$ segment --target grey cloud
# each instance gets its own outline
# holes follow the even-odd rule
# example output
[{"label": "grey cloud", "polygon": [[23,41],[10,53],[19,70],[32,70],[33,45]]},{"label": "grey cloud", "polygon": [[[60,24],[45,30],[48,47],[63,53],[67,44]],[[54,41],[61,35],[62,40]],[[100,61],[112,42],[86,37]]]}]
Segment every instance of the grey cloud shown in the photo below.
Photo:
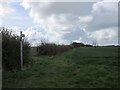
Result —
[{"label": "grey cloud", "polygon": [[73,27],[71,31],[70,29],[71,32],[68,33],[63,36],[63,39],[71,41],[76,40],[77,40],[81,37],[85,36],[86,34],[81,28],[77,27]]},{"label": "grey cloud", "polygon": [[[106,2],[102,1],[102,3],[97,3],[93,5],[92,13],[91,16],[93,16],[93,20],[89,23],[87,23],[87,28],[86,29],[90,31],[95,31],[107,28],[113,27],[117,27],[118,25],[118,10],[117,3],[110,2]],[[97,9],[94,9],[95,8]]]},{"label": "grey cloud", "polygon": [[[37,8],[40,7],[41,4],[37,3],[39,2],[33,2],[32,5],[32,7],[36,8],[40,13],[41,11],[43,15],[48,16],[52,14],[58,14],[56,15],[63,14],[70,14],[68,13],[72,14],[70,13],[75,14],[79,16],[79,15],[83,16],[81,15],[86,15],[90,14],[92,8],[93,2],[86,3],[84,2],[53,2],[49,4],[48,4],[47,8],[45,5],[45,8]],[[35,6],[37,7],[34,7]]]}]

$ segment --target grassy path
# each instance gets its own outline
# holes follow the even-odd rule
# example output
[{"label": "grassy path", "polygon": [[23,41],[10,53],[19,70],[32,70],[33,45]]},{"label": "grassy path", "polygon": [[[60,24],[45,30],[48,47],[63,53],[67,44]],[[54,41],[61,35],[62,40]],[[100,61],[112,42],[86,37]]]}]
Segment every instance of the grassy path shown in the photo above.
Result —
[{"label": "grassy path", "polygon": [[101,48],[80,48],[74,49],[59,55],[52,57],[33,57],[36,63],[32,68],[22,71],[14,73],[8,72],[4,72],[3,75],[3,87],[9,87],[17,88],[15,87],[22,88],[62,88],[71,88],[90,87],[98,87],[96,88],[103,87],[118,87],[118,64],[117,48],[110,48],[105,47]]}]

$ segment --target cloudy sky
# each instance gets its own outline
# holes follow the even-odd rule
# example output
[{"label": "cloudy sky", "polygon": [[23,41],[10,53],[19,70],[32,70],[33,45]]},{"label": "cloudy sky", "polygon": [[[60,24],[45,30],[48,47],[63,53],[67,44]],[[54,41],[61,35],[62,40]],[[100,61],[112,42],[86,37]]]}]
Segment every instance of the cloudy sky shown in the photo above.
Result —
[{"label": "cloudy sky", "polygon": [[27,2],[30,0],[24,0],[20,2],[11,2],[3,1],[5,2],[0,2],[0,26],[4,26],[9,28],[10,31],[11,29],[13,33],[19,35],[20,30],[22,30],[28,40],[31,44],[33,46],[40,44],[41,40],[43,41],[56,43],[59,44],[68,44],[74,41],[86,43],[84,44],[91,44],[94,42],[92,41],[97,41],[99,45],[118,44],[118,5],[117,0],[115,1],[117,2],[112,2],[112,0],[99,0],[96,2]]}]

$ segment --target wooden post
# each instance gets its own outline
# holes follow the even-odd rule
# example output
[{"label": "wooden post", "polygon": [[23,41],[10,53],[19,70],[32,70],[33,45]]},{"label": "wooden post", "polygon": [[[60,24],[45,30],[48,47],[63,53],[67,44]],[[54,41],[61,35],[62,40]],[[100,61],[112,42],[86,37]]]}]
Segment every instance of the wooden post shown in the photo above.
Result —
[{"label": "wooden post", "polygon": [[20,52],[21,60],[20,58],[21,62],[21,70],[23,70],[23,52],[22,39],[22,31],[20,31]]}]

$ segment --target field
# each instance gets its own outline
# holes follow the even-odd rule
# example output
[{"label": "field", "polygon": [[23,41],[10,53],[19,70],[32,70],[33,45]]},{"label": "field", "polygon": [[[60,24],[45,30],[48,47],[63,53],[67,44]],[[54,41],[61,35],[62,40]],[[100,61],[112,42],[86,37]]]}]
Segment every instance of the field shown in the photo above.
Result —
[{"label": "field", "polygon": [[3,72],[3,88],[117,88],[118,86],[118,69],[120,73],[120,71],[118,68],[118,48],[116,47],[96,47],[98,48],[90,47],[79,47],[81,48],[76,48],[64,53],[60,54],[56,56],[50,57],[32,57],[32,60],[33,58],[35,64],[30,68],[22,71],[16,72]]}]

